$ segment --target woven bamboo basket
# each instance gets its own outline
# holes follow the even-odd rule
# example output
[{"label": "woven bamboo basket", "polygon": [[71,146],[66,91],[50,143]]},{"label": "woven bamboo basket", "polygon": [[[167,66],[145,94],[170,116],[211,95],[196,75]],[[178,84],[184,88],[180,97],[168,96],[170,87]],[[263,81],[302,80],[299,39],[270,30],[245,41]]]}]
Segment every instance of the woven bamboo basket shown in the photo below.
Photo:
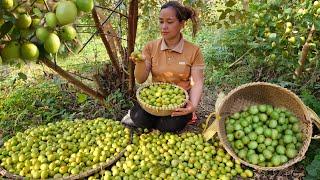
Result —
[{"label": "woven bamboo basket", "polygon": [[146,87],[150,86],[151,85],[168,84],[170,83],[155,82],[157,83],[155,83],[145,84],[140,86],[136,92],[136,95],[138,102],[143,109],[149,113],[156,116],[168,116],[172,114],[172,112],[174,112],[176,108],[179,108],[184,107],[189,99],[189,96],[187,91],[180,87],[176,85],[172,84],[169,85],[171,85],[183,90],[186,98],[184,102],[176,106],[170,108],[168,107],[158,107],[150,105],[142,101],[141,97],[140,96],[140,91]]},{"label": "woven bamboo basket", "polygon": [[[307,150],[311,140],[312,132],[312,122],[308,110],[301,100],[292,92],[288,90],[277,85],[261,82],[257,82],[253,83],[245,84],[233,90],[228,94],[224,97],[217,109],[217,116],[219,116],[218,129],[218,135],[223,145],[226,150],[235,160],[239,160],[243,164],[253,168],[257,170],[264,170],[268,171],[281,170],[286,168],[302,160]],[[227,139],[226,135],[225,124],[225,119],[229,116],[236,112],[242,111],[245,107],[258,104],[269,104],[275,107],[283,107],[294,113],[297,118],[301,121],[301,128],[304,136],[304,140],[303,144],[296,157],[292,159],[286,163],[276,167],[264,167],[252,164],[243,160],[239,158],[233,150]]]},{"label": "woven bamboo basket", "polygon": [[[90,169],[86,171],[76,175],[71,175],[66,177],[56,178],[48,178],[48,180],[70,180],[85,179],[90,176],[92,175],[108,168],[115,164],[124,154],[126,152],[126,148],[125,148],[122,150],[109,161],[104,163],[99,166],[95,168]],[[29,179],[25,177],[19,175],[13,174],[9,172],[0,166],[0,175],[6,178],[7,179],[20,180]],[[132,143],[133,134],[133,130],[131,128],[130,131],[130,140],[128,145]],[[1,176],[0,178],[1,180]]]}]

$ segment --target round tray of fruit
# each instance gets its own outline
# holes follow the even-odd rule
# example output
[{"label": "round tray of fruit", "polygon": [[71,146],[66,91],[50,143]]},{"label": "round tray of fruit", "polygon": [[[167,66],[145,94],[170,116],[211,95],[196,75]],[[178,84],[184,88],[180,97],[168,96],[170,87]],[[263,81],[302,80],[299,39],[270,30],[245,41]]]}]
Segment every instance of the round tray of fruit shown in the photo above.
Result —
[{"label": "round tray of fruit", "polygon": [[296,95],[290,91],[277,85],[260,82],[243,85],[231,91],[221,102],[217,110],[217,114],[220,119],[218,123],[218,134],[223,145],[230,155],[239,160],[244,164],[259,170],[277,170],[284,169],[302,160],[307,150],[311,140],[312,132],[312,122],[307,109],[300,99]]},{"label": "round tray of fruit", "polygon": [[125,127],[118,121],[108,119],[98,118],[94,120],[81,120],[71,121],[65,120],[55,123],[51,123],[27,130],[24,132],[19,132],[10,139],[6,141],[0,149],[0,175],[10,179],[70,179],[68,180],[85,178],[110,166],[120,159],[124,154],[126,146],[131,144],[131,130]]},{"label": "round tray of fruit", "polygon": [[182,88],[178,86],[173,84],[157,82],[158,83],[153,83],[140,86],[137,91],[136,94],[137,99],[140,105],[144,110],[153,115],[158,116],[168,116],[177,108],[185,106],[185,105],[189,98],[187,91]]}]

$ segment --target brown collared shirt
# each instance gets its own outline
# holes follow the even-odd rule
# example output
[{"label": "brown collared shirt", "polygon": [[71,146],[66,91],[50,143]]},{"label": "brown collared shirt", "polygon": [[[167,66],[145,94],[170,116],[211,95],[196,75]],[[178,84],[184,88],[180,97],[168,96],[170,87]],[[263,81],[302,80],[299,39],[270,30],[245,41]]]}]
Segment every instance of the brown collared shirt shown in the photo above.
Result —
[{"label": "brown collared shirt", "polygon": [[163,82],[172,83],[180,86],[187,90],[191,89],[190,79],[192,70],[200,69],[204,69],[204,61],[203,56],[199,47],[187,41],[182,37],[177,46],[172,49],[168,48],[168,47],[163,39],[154,40],[146,44],[142,52],[143,57],[144,55],[148,75],[151,70],[152,78],[152,82]]}]

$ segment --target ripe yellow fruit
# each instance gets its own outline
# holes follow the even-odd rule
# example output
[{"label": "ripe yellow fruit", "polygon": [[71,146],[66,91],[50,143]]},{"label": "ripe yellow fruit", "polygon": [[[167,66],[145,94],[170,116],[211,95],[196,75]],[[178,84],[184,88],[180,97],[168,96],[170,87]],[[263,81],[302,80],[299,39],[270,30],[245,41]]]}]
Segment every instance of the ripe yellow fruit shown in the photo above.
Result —
[{"label": "ripe yellow fruit", "polygon": [[287,40],[291,43],[294,44],[296,42],[296,38],[295,37],[291,37]]},{"label": "ripe yellow fruit", "polygon": [[32,22],[31,26],[34,27],[38,27],[40,24],[41,20],[38,18],[34,18],[33,20],[32,18]]},{"label": "ripe yellow fruit", "polygon": [[285,31],[285,33],[291,33],[292,31],[292,29],[287,27]]},{"label": "ripe yellow fruit", "polygon": [[59,1],[56,8],[56,16],[60,25],[66,25],[74,22],[77,16],[77,8],[73,1]]},{"label": "ripe yellow fruit", "polygon": [[21,29],[25,29],[29,28],[32,22],[31,16],[27,14],[20,14],[17,19],[16,24],[17,27]]},{"label": "ripe yellow fruit", "polygon": [[290,22],[286,22],[286,27],[288,28],[292,28],[292,23]]},{"label": "ripe yellow fruit", "polygon": [[14,4],[13,0],[2,0],[1,5],[4,9],[11,9],[12,8]]},{"label": "ripe yellow fruit", "polygon": [[49,53],[57,53],[60,47],[61,43],[59,38],[56,34],[52,33],[50,33],[47,38],[45,42],[44,41],[44,46],[45,50]]},{"label": "ripe yellow fruit", "polygon": [[316,8],[320,8],[320,4],[319,1],[314,1],[313,5],[315,9]]},{"label": "ripe yellow fruit", "polygon": [[39,55],[39,52],[38,48],[35,44],[31,43],[26,43],[21,46],[21,57],[26,60],[34,60],[38,59]]},{"label": "ripe yellow fruit", "polygon": [[77,33],[74,27],[70,25],[67,25],[63,27],[61,31],[61,36],[64,40],[69,41],[75,39],[75,38],[77,34]]}]

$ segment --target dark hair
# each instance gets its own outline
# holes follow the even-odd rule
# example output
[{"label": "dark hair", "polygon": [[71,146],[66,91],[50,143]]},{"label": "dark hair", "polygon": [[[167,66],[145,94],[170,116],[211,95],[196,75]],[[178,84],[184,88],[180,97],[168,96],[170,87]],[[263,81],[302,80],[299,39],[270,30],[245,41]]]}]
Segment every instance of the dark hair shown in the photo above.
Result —
[{"label": "dark hair", "polygon": [[198,18],[196,11],[193,8],[185,6],[181,4],[177,1],[170,1],[161,6],[161,10],[167,8],[171,7],[172,8],[176,11],[176,15],[177,19],[181,22],[182,21],[186,21],[189,19],[191,19],[193,26],[193,32],[192,34],[194,38],[198,30],[199,21]]}]

